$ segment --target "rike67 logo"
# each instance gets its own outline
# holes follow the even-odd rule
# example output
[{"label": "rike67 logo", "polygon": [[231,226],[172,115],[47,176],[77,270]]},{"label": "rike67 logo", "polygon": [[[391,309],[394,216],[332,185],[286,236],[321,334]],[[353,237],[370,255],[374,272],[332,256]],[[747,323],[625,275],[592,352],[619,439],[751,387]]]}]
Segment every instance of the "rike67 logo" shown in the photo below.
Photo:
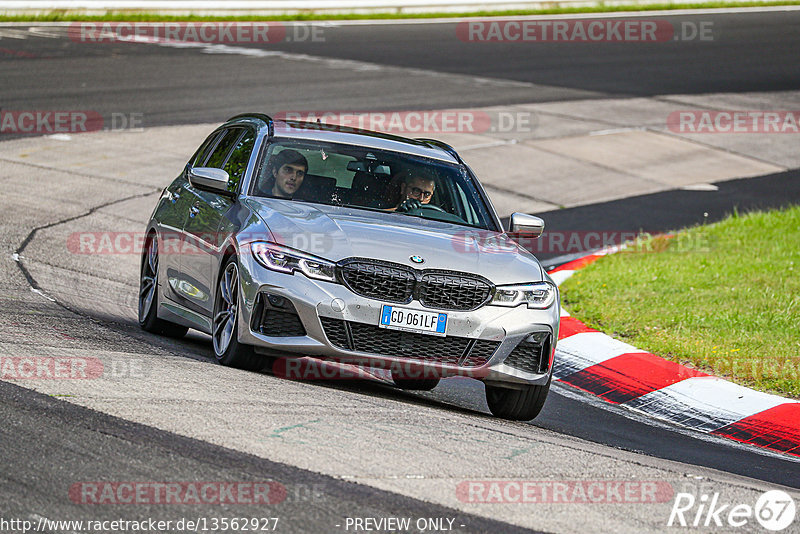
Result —
[{"label": "rike67 logo", "polygon": [[704,493],[697,497],[691,493],[677,493],[667,524],[671,527],[743,527],[752,523],[754,518],[765,529],[772,531],[781,531],[793,524],[796,514],[796,505],[792,497],[782,490],[770,490],[761,495],[753,505],[724,502],[718,492],[711,495]]}]

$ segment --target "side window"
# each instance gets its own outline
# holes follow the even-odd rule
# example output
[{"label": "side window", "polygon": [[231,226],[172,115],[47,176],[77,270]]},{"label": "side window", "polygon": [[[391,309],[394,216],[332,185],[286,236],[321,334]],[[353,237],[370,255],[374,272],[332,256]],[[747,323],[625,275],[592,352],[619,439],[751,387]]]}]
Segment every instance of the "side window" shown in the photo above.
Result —
[{"label": "side window", "polygon": [[223,167],[232,148],[244,132],[244,128],[231,128],[226,130],[221,140],[219,141],[205,164],[206,167],[223,168]]},{"label": "side window", "polygon": [[215,132],[207,138],[198,150],[195,157],[191,163],[192,167],[202,167],[207,159],[209,154],[214,147],[216,141],[220,136],[222,132]]},{"label": "side window", "polygon": [[240,182],[246,170],[255,143],[256,135],[254,130],[247,129],[236,145],[222,168],[228,173],[230,177],[227,191],[236,192]]}]

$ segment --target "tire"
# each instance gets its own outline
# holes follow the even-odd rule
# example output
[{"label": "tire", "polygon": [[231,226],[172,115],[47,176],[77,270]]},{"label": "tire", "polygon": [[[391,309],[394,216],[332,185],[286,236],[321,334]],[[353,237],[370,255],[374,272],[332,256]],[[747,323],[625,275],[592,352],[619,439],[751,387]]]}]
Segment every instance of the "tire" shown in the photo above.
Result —
[{"label": "tire", "polygon": [[175,338],[182,338],[188,331],[187,327],[157,318],[158,296],[158,268],[159,264],[158,251],[158,241],[155,233],[151,233],[146,240],[141,262],[140,273],[140,285],[138,303],[138,321],[141,328],[148,332]]},{"label": "tire", "polygon": [[544,404],[550,388],[551,376],[545,385],[531,385],[518,389],[505,388],[496,386],[485,385],[487,403],[491,412],[494,416],[510,420],[527,421],[531,420],[538,416]]},{"label": "tire", "polygon": [[240,300],[239,267],[235,256],[230,256],[224,263],[217,284],[212,325],[212,340],[216,361],[223,365],[240,369],[254,371],[260,370],[268,363],[260,355],[256,354],[253,347],[238,342],[238,317]]}]

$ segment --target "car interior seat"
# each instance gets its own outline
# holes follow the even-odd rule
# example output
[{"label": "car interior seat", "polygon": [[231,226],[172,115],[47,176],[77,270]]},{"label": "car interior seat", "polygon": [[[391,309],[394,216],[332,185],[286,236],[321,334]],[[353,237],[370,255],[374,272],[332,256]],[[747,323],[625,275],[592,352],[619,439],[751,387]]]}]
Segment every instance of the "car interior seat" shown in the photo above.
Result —
[{"label": "car interior seat", "polygon": [[328,177],[316,175],[306,174],[302,184],[292,198],[310,202],[316,202],[329,204],[331,201],[336,188],[336,179],[332,177]]},{"label": "car interior seat", "polygon": [[361,171],[357,171],[354,176],[351,188],[351,194],[350,203],[355,205],[383,209],[391,207],[387,194],[388,187],[390,183],[390,178],[388,175],[374,174]]}]

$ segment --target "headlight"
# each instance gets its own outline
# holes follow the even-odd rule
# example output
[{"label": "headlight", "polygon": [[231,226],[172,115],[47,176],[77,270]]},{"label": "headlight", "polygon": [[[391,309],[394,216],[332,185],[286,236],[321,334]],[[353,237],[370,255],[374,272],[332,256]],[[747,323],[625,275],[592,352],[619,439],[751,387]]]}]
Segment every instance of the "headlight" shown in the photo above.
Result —
[{"label": "headlight", "polygon": [[527,284],[498,286],[490,304],[499,306],[514,307],[526,302],[529,309],[544,309],[550,307],[555,301],[557,293],[557,286],[545,281]]},{"label": "headlight", "polygon": [[335,264],[326,260],[283,246],[267,242],[256,242],[251,244],[251,250],[259,263],[270,270],[290,274],[299,271],[309,278],[334,282],[336,281],[335,270]]}]

